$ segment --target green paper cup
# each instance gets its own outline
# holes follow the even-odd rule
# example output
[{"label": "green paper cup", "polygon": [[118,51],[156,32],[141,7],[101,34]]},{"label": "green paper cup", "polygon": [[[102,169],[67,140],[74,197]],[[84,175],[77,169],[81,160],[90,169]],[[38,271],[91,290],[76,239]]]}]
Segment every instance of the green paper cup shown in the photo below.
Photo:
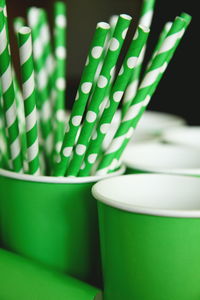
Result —
[{"label": "green paper cup", "polygon": [[177,174],[200,176],[200,158],[199,151],[185,146],[172,145],[157,143],[144,143],[140,145],[131,145],[126,149],[122,158],[123,163],[127,166],[127,174],[146,173],[154,173]]},{"label": "green paper cup", "polygon": [[196,300],[200,298],[200,183],[200,179],[186,176],[150,174],[132,175],[122,176],[101,181],[93,187],[93,194],[98,201],[101,245],[103,267],[104,289],[104,300],[175,300]]},{"label": "green paper cup", "polygon": [[93,300],[102,299],[100,291],[97,289],[73,278],[44,268],[40,265],[32,262],[21,257],[0,249],[0,299],[3,300],[48,300],[64,300],[68,299],[73,300]]},{"label": "green paper cup", "polygon": [[[0,235],[2,244],[4,248],[12,251],[50,267],[55,270],[61,271],[91,284],[100,285],[100,269],[97,212],[96,202],[91,195],[91,186],[103,177],[66,178],[62,177],[44,177],[18,174],[3,170],[0,170],[0,189],[1,193],[0,204]],[[110,175],[113,176],[124,173],[124,167],[118,171]]]},{"label": "green paper cup", "polygon": [[165,142],[172,144],[183,146],[187,146],[200,150],[200,126],[183,126],[185,127],[176,128],[172,130],[170,129],[163,132],[162,139]]}]

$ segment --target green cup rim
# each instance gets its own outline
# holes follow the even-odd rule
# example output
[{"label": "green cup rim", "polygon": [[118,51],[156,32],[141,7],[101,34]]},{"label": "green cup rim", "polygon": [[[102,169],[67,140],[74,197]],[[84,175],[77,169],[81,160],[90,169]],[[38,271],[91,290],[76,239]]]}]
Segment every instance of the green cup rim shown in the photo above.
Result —
[{"label": "green cup rim", "polygon": [[[200,178],[193,177],[189,176],[176,175],[158,174],[137,174],[132,175],[118,176],[114,178],[108,178],[96,183],[92,188],[92,193],[95,198],[100,202],[123,211],[140,214],[147,215],[151,215],[163,217],[182,218],[200,218],[200,204],[198,209],[182,209],[174,208],[174,209],[158,207],[151,207],[151,203],[149,201],[148,205],[141,205],[128,202],[124,201],[125,197],[124,190],[128,191],[128,184],[126,187],[125,183],[130,179],[132,180],[131,185],[131,190],[136,191],[137,187],[134,187],[134,179],[139,180],[146,180],[149,185],[150,179],[155,180],[156,184],[160,187],[158,182],[159,178],[164,181],[171,180],[171,182],[174,181],[180,186],[180,180],[186,188],[185,190],[181,185],[180,193],[183,193],[186,197],[187,193],[187,184],[193,182],[194,185],[199,188],[199,195],[200,193]],[[150,199],[150,192],[147,188],[143,186],[143,190],[147,193],[146,198],[149,197]],[[118,197],[111,195],[111,187],[117,187],[114,189]],[[115,198],[120,197],[120,200]],[[124,195],[120,195],[121,192]],[[175,191],[172,189],[173,193]]]},{"label": "green cup rim", "polygon": [[119,169],[112,173],[104,175],[97,176],[77,177],[70,176],[68,177],[63,177],[43,176],[36,176],[25,174],[16,173],[11,171],[5,170],[0,168],[0,176],[18,180],[25,181],[38,182],[45,183],[66,184],[76,184],[89,183],[96,182],[103,179],[121,175],[124,174],[126,168],[123,164]]}]

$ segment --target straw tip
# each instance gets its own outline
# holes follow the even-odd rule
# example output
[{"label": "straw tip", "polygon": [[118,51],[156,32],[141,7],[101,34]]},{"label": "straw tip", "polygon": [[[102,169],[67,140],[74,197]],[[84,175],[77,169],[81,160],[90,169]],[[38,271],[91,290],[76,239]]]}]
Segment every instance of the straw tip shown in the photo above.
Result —
[{"label": "straw tip", "polygon": [[133,19],[132,18],[130,15],[124,14],[120,14],[120,17],[124,19],[129,20],[129,21]]},{"label": "straw tip", "polygon": [[24,26],[20,28],[18,32],[18,33],[23,34],[30,34],[31,32],[31,28],[27,26]]},{"label": "straw tip", "polygon": [[104,22],[100,22],[97,24],[97,28],[108,29],[110,29],[110,25],[108,23]]}]

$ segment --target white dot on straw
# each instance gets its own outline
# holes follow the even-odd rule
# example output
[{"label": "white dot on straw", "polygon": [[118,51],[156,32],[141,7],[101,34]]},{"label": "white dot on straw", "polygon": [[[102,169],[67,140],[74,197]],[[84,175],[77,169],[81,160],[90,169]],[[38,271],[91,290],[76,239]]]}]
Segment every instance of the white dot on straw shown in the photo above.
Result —
[{"label": "white dot on straw", "polygon": [[133,69],[136,65],[138,58],[139,57],[131,57],[127,60],[127,64],[128,68]]},{"label": "white dot on straw", "polygon": [[121,99],[123,95],[123,92],[122,91],[119,91],[115,92],[113,96],[113,100],[116,102],[120,102]]},{"label": "white dot on straw", "polygon": [[111,69],[110,73],[111,77],[113,77],[115,72],[115,66]]},{"label": "white dot on straw", "polygon": [[85,66],[88,66],[89,62],[89,58],[88,56],[85,64]]},{"label": "white dot on straw", "polygon": [[128,28],[126,28],[122,33],[122,38],[125,39],[128,31]]},{"label": "white dot on straw", "polygon": [[116,38],[112,38],[110,45],[110,48],[108,48],[112,51],[116,51],[119,47],[119,42]]},{"label": "white dot on straw", "polygon": [[97,46],[93,48],[91,53],[93,58],[97,59],[101,56],[103,49],[102,47],[98,46]]},{"label": "white dot on straw", "polygon": [[95,130],[94,134],[93,134],[91,139],[94,140],[98,139],[97,138],[97,132]]},{"label": "white dot on straw", "polygon": [[60,46],[56,48],[56,56],[60,59],[65,59],[66,57],[66,50],[64,46]]},{"label": "white dot on straw", "polygon": [[88,156],[88,162],[91,164],[95,162],[97,157],[97,154],[92,154]]},{"label": "white dot on straw", "polygon": [[99,88],[103,88],[106,87],[107,83],[108,85],[108,81],[106,77],[101,75],[98,80],[98,83],[97,84]]},{"label": "white dot on straw", "polygon": [[[57,142],[56,145],[56,149],[57,153],[59,153],[61,149],[62,145],[62,144],[61,140],[60,142]],[[60,157],[59,156],[59,158],[60,158]]]},{"label": "white dot on straw", "polygon": [[72,150],[74,148],[70,147],[65,147],[63,150],[63,155],[66,157],[70,157],[71,156]]},{"label": "white dot on straw", "polygon": [[77,92],[75,100],[76,102],[79,98],[79,92]]},{"label": "white dot on straw", "polygon": [[59,90],[64,91],[65,90],[66,82],[65,84],[65,79],[63,78],[58,78],[56,81],[56,86]]},{"label": "white dot on straw", "polygon": [[92,83],[90,82],[86,82],[82,84],[81,89],[84,94],[88,94],[90,91],[92,87]]},{"label": "white dot on straw", "polygon": [[56,112],[56,117],[59,122],[61,122],[65,121],[65,114],[64,110],[60,109]]},{"label": "white dot on straw", "polygon": [[102,134],[106,134],[108,131],[110,127],[110,124],[108,123],[104,124],[102,124],[100,128],[100,130]]},{"label": "white dot on straw", "polygon": [[110,100],[107,100],[106,106],[105,107],[106,109],[110,107]]},{"label": "white dot on straw", "polygon": [[124,72],[124,67],[122,66],[119,73],[120,77]]},{"label": "white dot on straw", "polygon": [[88,111],[86,116],[86,120],[90,123],[93,123],[96,119],[97,116],[95,112],[91,111]]},{"label": "white dot on straw", "polygon": [[60,15],[56,17],[56,25],[62,28],[66,27],[67,23],[66,18],[64,15]]},{"label": "white dot on straw", "polygon": [[80,168],[82,171],[84,169],[86,165],[85,166],[85,162],[83,162]]},{"label": "white dot on straw", "polygon": [[72,124],[75,126],[79,126],[81,122],[82,118],[81,116],[74,116],[72,119]]},{"label": "white dot on straw", "polygon": [[84,154],[86,150],[86,146],[81,144],[78,144],[76,147],[76,153],[79,155],[83,155]]}]

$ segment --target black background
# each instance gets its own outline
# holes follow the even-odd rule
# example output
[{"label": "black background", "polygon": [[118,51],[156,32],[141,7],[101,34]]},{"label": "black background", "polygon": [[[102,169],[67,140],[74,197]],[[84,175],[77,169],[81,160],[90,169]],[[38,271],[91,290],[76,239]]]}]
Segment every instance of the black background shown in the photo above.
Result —
[{"label": "black background", "polygon": [[[146,59],[147,62],[163,26],[168,21],[172,21],[176,15],[178,15],[183,11],[193,15],[193,20],[178,49],[173,60],[159,86],[148,109],[152,109],[177,114],[185,118],[189,124],[200,125],[199,92],[200,87],[199,78],[199,11],[197,8],[198,1],[192,0],[183,1],[179,0],[169,1],[157,0],[150,38],[148,44],[148,49]],[[114,14],[126,13],[133,16],[133,24],[129,36],[131,37],[138,21],[140,9],[142,1],[136,0],[75,0],[71,1],[67,1],[69,21],[68,32],[68,82],[67,99],[66,104],[68,108],[70,107],[80,78],[81,73],[86,57],[90,41],[95,28],[95,24],[99,21],[108,21],[109,17]],[[26,9],[30,6],[34,6],[45,7],[48,11],[50,20],[52,20],[52,11],[53,1],[40,0],[40,1],[21,0],[19,1],[7,0],[10,28],[11,30],[13,17],[21,15],[25,16]],[[12,35],[12,49],[16,66],[18,66],[18,53],[14,35]],[[198,14],[198,17],[194,16]]]}]

